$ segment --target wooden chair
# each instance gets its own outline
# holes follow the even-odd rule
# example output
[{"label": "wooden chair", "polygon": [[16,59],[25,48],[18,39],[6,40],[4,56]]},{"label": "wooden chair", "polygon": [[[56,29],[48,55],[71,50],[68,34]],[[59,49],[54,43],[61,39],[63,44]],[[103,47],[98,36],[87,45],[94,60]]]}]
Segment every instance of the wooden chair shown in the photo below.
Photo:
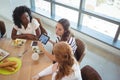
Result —
[{"label": "wooden chair", "polygon": [[88,65],[84,66],[81,70],[81,72],[82,80],[102,80],[101,76],[99,74],[95,69]]},{"label": "wooden chair", "polygon": [[39,28],[40,26],[41,34],[47,34],[47,32],[44,28],[40,20],[40,19],[35,17],[36,21],[37,20],[40,25]]},{"label": "wooden chair", "polygon": [[6,37],[7,35],[6,34],[6,30],[5,25],[3,21],[0,21],[0,27],[1,37]]},{"label": "wooden chair", "polygon": [[85,55],[85,49],[86,51],[85,43],[79,39],[75,38],[77,39],[75,39],[77,47],[76,51],[74,55],[78,62],[80,63]]}]

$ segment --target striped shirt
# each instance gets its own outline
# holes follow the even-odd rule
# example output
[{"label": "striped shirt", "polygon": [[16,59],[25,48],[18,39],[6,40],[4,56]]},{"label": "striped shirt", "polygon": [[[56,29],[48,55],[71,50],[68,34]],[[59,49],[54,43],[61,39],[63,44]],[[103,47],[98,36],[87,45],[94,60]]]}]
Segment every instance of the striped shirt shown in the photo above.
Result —
[{"label": "striped shirt", "polygon": [[[75,53],[75,52],[77,48],[76,42],[74,37],[70,37],[68,41],[67,39],[67,42],[72,48],[73,53]],[[60,41],[61,40],[59,36],[58,38],[57,36],[56,43]]]}]

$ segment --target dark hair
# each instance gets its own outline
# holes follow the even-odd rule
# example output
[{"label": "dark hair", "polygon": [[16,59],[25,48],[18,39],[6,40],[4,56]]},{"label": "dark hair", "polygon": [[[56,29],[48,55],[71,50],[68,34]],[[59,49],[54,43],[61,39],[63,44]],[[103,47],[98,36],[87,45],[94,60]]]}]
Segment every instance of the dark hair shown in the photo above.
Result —
[{"label": "dark hair", "polygon": [[15,26],[16,24],[20,29],[21,27],[21,23],[22,23],[21,19],[20,19],[22,15],[26,12],[28,13],[30,18],[30,23],[32,19],[31,12],[31,11],[28,7],[24,6],[19,6],[18,8],[17,6],[13,12],[13,15],[12,15]]},{"label": "dark hair", "polygon": [[4,22],[0,20],[0,28],[1,36],[0,37],[3,37],[4,33],[5,35],[6,30]]},{"label": "dark hair", "polygon": [[59,20],[58,23],[60,23],[63,27],[65,32],[64,33],[61,38],[61,41],[67,41],[69,37],[70,33],[69,27],[70,25],[69,21],[66,19],[63,18]]}]

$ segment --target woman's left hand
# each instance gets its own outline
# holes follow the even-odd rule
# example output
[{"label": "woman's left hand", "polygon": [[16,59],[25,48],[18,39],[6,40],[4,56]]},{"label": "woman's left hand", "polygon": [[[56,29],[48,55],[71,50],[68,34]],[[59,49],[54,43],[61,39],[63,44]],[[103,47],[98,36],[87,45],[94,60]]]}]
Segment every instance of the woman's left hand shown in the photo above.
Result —
[{"label": "woman's left hand", "polygon": [[58,63],[54,63],[56,64],[53,64],[52,71],[53,72],[57,71],[58,67]]},{"label": "woman's left hand", "polygon": [[33,75],[32,80],[38,80],[39,79],[39,75],[38,74],[34,76]]}]

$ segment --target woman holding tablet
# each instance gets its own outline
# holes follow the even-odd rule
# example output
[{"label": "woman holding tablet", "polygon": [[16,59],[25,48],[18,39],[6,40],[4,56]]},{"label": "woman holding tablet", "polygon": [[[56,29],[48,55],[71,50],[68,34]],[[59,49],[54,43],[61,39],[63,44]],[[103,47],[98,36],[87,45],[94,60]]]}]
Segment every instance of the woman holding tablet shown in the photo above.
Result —
[{"label": "woman holding tablet", "polygon": [[[65,42],[66,42],[71,46],[73,53],[74,54],[77,48],[75,39],[73,35],[71,33],[69,28],[70,26],[70,24],[68,20],[63,18],[64,19],[60,19],[57,24],[56,27],[56,34],[58,37],[57,36],[56,42],[54,42],[50,40],[49,41],[54,45],[58,42],[64,41]],[[54,55],[50,54],[49,52],[45,52],[46,56],[48,56],[52,61],[56,61]]]},{"label": "woman holding tablet", "polygon": [[70,31],[70,24],[68,20],[63,18],[59,20],[56,26],[56,31],[55,29],[57,37],[56,42],[54,42],[50,40],[50,41],[53,45],[58,42],[63,41],[67,42],[72,48],[73,53],[75,53],[75,52],[77,48],[74,36],[73,35]]}]

